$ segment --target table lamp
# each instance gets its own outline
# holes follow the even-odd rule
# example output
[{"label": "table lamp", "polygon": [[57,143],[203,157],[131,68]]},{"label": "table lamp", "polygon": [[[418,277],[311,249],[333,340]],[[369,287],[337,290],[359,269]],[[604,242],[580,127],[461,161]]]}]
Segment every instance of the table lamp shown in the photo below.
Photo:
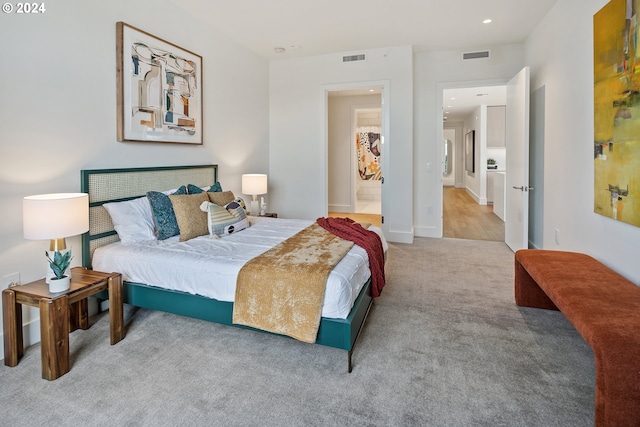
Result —
[{"label": "table lamp", "polygon": [[[29,196],[23,199],[23,234],[26,239],[33,240],[50,240],[49,250],[46,254],[48,258],[55,259],[55,252],[63,252],[67,250],[65,238],[81,234],[89,230],[89,211],[88,194],[82,193],[58,193],[56,194],[49,194]],[[52,270],[49,266],[46,277],[46,282],[51,285],[51,279],[54,275]]]},{"label": "table lamp", "polygon": [[242,174],[242,194],[251,195],[250,214],[254,216],[257,216],[259,212],[258,201],[257,196],[263,194],[267,193],[267,174]]}]

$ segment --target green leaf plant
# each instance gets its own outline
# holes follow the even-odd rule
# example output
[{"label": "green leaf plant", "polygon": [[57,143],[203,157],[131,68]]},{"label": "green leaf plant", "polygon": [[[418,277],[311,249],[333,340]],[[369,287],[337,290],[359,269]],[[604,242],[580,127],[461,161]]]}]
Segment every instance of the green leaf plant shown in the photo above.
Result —
[{"label": "green leaf plant", "polygon": [[64,277],[64,273],[68,268],[73,257],[70,250],[64,253],[64,254],[59,251],[55,251],[52,258],[46,250],[45,255],[53,272],[57,279],[60,279]]}]

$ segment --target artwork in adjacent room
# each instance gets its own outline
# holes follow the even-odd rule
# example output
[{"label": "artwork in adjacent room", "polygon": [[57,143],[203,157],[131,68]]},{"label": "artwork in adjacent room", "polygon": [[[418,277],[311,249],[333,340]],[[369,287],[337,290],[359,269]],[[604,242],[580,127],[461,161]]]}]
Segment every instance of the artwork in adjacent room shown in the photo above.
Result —
[{"label": "artwork in adjacent room", "polygon": [[117,141],[157,142],[166,143],[203,144],[202,103],[202,57],[119,21],[116,26],[117,78],[117,121]]},{"label": "artwork in adjacent room", "polygon": [[594,15],[594,212],[636,226],[640,226],[640,54],[638,50],[638,13],[640,9],[640,0],[612,0]]},{"label": "artwork in adjacent room", "polygon": [[465,134],[465,170],[470,173],[475,173],[475,130],[471,130],[471,131]]},{"label": "artwork in adjacent room", "polygon": [[381,154],[381,148],[380,129],[372,127],[370,128],[359,128],[356,132],[356,147],[358,159],[358,169],[361,180],[380,180],[382,176],[381,164],[380,160]]}]

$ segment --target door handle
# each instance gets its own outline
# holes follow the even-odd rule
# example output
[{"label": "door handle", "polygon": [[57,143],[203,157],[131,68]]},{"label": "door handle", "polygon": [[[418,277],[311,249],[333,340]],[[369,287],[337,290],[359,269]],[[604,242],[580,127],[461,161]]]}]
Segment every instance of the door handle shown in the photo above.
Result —
[{"label": "door handle", "polygon": [[533,191],[534,189],[533,187],[521,186],[518,187],[514,186],[513,185],[513,189],[524,191]]},{"label": "door handle", "polygon": [[524,191],[524,187],[522,186],[519,187],[513,186],[513,189]]}]

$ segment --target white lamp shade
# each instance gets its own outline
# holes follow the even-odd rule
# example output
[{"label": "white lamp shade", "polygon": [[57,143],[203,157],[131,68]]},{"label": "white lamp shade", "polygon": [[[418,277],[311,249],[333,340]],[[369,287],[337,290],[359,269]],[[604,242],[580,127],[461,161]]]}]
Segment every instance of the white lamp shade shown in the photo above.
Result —
[{"label": "white lamp shade", "polygon": [[89,230],[89,211],[88,194],[82,193],[59,193],[29,196],[23,199],[23,234],[26,239],[35,240],[43,240],[58,239],[78,235]]},{"label": "white lamp shade", "polygon": [[249,195],[258,195],[267,193],[267,174],[242,174],[242,193]]}]

